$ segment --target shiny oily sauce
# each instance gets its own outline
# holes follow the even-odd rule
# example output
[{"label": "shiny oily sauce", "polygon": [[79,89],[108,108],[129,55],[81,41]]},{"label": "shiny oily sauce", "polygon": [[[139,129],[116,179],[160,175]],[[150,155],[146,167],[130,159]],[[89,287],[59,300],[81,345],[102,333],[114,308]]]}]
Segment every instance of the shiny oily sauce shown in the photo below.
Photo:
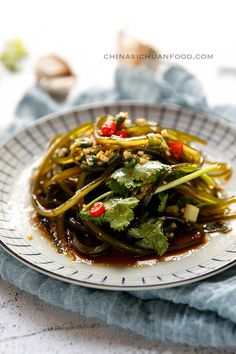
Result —
[{"label": "shiny oily sauce", "polygon": [[56,248],[59,253],[63,253],[70,257],[76,261],[81,261],[86,263],[99,265],[102,266],[118,266],[116,267],[132,266],[149,265],[157,262],[158,261],[164,261],[169,260],[182,255],[188,252],[191,252],[196,249],[208,243],[207,234],[203,237],[199,236],[196,232],[181,233],[181,235],[176,235],[170,242],[169,250],[165,254],[164,256],[156,256],[154,255],[142,257],[137,257],[125,254],[117,251],[111,250],[106,254],[98,256],[90,256],[84,255],[80,253],[71,246],[64,243],[56,237],[56,233],[49,232],[44,223],[39,215],[34,215],[33,220],[36,227],[40,230],[41,234],[49,240]]}]

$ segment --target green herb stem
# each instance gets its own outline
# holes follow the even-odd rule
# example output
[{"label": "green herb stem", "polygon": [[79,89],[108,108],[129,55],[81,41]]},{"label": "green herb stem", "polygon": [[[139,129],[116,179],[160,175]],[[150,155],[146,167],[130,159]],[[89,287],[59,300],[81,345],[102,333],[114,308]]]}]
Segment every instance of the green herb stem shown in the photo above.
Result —
[{"label": "green herb stem", "polygon": [[170,189],[187,182],[203,175],[210,171],[215,170],[218,166],[219,165],[215,164],[209,167],[205,168],[204,168],[189,174],[178,179],[162,185],[160,186],[156,189],[155,194],[162,192],[166,190]]},{"label": "green herb stem", "polygon": [[113,194],[113,193],[114,192],[111,191],[107,192],[99,196],[86,205],[85,204],[82,211],[86,211],[87,210],[95,203]]}]

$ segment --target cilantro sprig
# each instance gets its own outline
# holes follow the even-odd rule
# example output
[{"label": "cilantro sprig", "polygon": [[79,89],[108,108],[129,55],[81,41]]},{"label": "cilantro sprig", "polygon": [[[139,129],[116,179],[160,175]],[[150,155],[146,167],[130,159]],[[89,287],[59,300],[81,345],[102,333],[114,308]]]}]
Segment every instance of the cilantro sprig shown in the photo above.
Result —
[{"label": "cilantro sprig", "polygon": [[160,256],[162,256],[167,250],[169,245],[167,236],[164,235],[163,228],[163,220],[161,219],[156,220],[152,219],[151,219],[146,222],[142,224],[139,228],[132,228],[128,231],[128,235],[131,237],[136,238],[138,241],[134,244],[138,247],[140,247],[146,249],[152,249]]},{"label": "cilantro sprig", "polygon": [[101,224],[108,223],[113,230],[121,231],[128,227],[130,223],[134,218],[134,214],[133,210],[137,205],[139,201],[137,198],[133,197],[127,198],[113,197],[103,202],[105,206],[106,211],[102,216],[98,217],[92,217],[89,212],[87,208],[82,211],[80,215],[83,217],[91,219],[96,223]]},{"label": "cilantro sprig", "polygon": [[111,190],[122,195],[125,194],[125,190],[127,193],[131,190],[133,190],[145,184],[150,183],[154,183],[159,177],[161,175],[171,168],[171,167],[162,163],[158,161],[149,161],[144,164],[138,164],[132,168],[123,167],[116,170],[110,177],[107,184]]}]

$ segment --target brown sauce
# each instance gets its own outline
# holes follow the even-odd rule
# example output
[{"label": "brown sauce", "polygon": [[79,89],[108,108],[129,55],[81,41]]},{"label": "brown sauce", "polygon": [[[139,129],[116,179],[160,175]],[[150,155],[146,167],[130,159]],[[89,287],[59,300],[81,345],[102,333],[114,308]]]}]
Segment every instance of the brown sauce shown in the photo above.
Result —
[{"label": "brown sauce", "polygon": [[208,240],[207,235],[203,238],[195,239],[193,234],[188,233],[184,234],[181,234],[181,237],[177,237],[171,241],[171,249],[163,256],[157,256],[153,255],[139,258],[112,250],[107,254],[96,256],[91,257],[86,255],[81,254],[77,251],[67,245],[68,246],[61,246],[56,245],[40,220],[38,216],[34,214],[32,217],[35,227],[40,230],[41,234],[57,249],[59,253],[62,253],[70,257],[75,261],[82,262],[90,264],[95,264],[99,266],[131,267],[150,265],[157,263],[157,262],[171,260],[193,251],[207,244]]},{"label": "brown sauce", "polygon": [[[173,250],[166,252],[164,256],[157,256],[153,255],[144,257],[139,257],[139,258],[119,252],[113,251],[108,254],[103,255],[98,257],[93,257],[89,258],[89,257],[77,254],[78,260],[80,259],[87,260],[91,263],[102,266],[115,266],[117,267],[134,266],[151,265],[158,262],[163,261],[174,259],[189,252],[193,252],[196,249],[202,246],[207,244],[208,240],[206,235],[205,238],[200,240],[196,243],[192,245],[187,247],[183,247],[179,249]],[[179,240],[172,241],[172,246],[179,247]],[[182,235],[181,237],[189,239],[190,235]]]}]

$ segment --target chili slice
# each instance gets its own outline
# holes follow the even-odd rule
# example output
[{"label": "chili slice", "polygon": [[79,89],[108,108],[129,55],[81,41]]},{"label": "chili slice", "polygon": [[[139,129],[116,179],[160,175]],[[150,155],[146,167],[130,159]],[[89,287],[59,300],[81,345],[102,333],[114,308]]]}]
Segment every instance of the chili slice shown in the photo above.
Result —
[{"label": "chili slice", "polygon": [[182,159],[183,153],[183,143],[179,141],[171,141],[167,143],[169,144],[168,145],[170,149],[172,157],[173,157],[178,161]]},{"label": "chili slice", "polygon": [[101,135],[104,136],[110,136],[116,133],[117,131],[117,124],[113,121],[109,121],[109,120],[105,122],[101,127]]},{"label": "chili slice", "polygon": [[91,216],[96,217],[98,217],[104,214],[105,212],[105,206],[103,202],[98,202],[94,203],[89,209],[89,212]]}]

